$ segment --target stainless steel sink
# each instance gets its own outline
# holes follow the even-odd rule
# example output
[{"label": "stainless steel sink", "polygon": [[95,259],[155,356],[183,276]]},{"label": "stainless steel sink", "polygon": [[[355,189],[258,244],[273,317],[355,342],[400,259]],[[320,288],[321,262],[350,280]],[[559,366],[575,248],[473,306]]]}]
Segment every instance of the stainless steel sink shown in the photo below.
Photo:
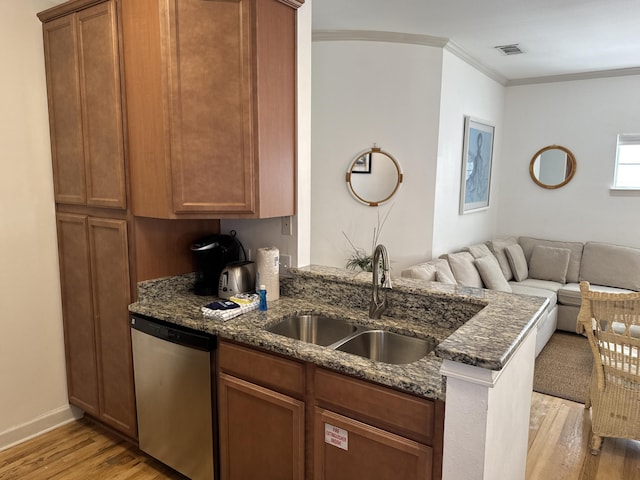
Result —
[{"label": "stainless steel sink", "polygon": [[375,361],[393,364],[407,364],[419,360],[436,348],[436,339],[425,340],[388,331],[375,329],[351,323],[343,319],[333,318],[317,314],[306,314],[286,317],[276,324],[268,328],[267,331],[294,339],[371,359]]},{"label": "stainless steel sink", "polygon": [[406,364],[414,362],[422,358],[436,347],[430,341],[382,330],[369,330],[358,334],[338,345],[334,349],[353,354],[376,361],[392,364]]},{"label": "stainless steel sink", "polygon": [[267,329],[270,332],[317,345],[328,346],[336,342],[349,336],[358,330],[356,326],[343,320],[328,317],[320,315],[301,315],[286,317],[282,321]]}]

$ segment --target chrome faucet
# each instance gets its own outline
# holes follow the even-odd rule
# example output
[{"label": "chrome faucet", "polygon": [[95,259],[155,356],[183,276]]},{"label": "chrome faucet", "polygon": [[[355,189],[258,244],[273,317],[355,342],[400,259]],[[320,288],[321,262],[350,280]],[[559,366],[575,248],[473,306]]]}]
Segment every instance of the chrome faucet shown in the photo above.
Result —
[{"label": "chrome faucet", "polygon": [[[386,291],[392,289],[388,254],[384,245],[380,244],[376,246],[373,256],[372,268],[373,272],[373,278],[372,299],[369,310],[369,317],[372,319],[379,319],[388,306]],[[382,275],[379,282],[379,277],[380,263],[382,263]],[[379,290],[381,287],[384,291],[381,300]]]}]

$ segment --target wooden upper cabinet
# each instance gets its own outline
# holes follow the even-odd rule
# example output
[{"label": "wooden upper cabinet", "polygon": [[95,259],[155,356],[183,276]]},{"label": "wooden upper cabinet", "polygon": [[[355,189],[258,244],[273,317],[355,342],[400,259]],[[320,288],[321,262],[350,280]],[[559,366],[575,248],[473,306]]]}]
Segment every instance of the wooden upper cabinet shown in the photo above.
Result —
[{"label": "wooden upper cabinet", "polygon": [[108,1],[50,20],[44,20],[43,26],[49,109],[50,130],[56,202],[60,203],[124,209],[126,204],[124,145],[117,20],[115,2]]},{"label": "wooden upper cabinet", "polygon": [[164,218],[214,218],[237,217],[258,218],[293,215],[295,199],[295,99],[296,9],[298,2],[269,0],[122,0],[122,9],[132,201],[134,215]]},{"label": "wooden upper cabinet", "polygon": [[53,167],[55,198],[57,202],[75,204],[86,204],[86,193],[84,172],[81,107],[78,66],[76,23],[73,14],[45,23],[43,26],[49,109],[50,133]]}]

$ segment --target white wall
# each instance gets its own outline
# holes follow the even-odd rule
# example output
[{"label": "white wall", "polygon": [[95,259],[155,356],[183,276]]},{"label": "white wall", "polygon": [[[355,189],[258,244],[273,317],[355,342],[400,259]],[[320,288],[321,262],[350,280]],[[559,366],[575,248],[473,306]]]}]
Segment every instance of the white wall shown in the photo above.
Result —
[{"label": "white wall", "polygon": [[[504,87],[449,52],[445,50],[443,57],[442,92],[440,108],[436,194],[433,233],[433,257],[452,251],[464,246],[479,242],[483,242],[493,237],[496,228],[500,203],[502,196],[499,187],[499,179],[502,175],[503,161],[501,142],[504,137],[503,129]],[[489,209],[462,215],[459,215],[462,162],[464,120],[465,115],[486,121],[495,126],[494,147]]]},{"label": "white wall", "polygon": [[0,63],[2,67],[0,78],[0,167],[0,250],[2,257],[0,272],[0,381],[0,450],[10,444],[69,418],[66,383],[52,180],[41,25],[35,13],[52,5],[52,1],[36,0],[20,1],[0,0]]},{"label": "white wall", "polygon": [[[379,211],[382,217],[393,204],[393,208],[378,240],[388,248],[395,276],[404,267],[430,255],[433,219],[442,50],[434,47],[395,43],[352,41],[315,41],[312,50],[313,79],[312,94],[311,263],[343,267],[352,250],[343,235],[343,230],[355,245],[370,251]],[[374,143],[394,156],[400,164],[404,174],[404,182],[391,202],[380,207],[370,207],[356,201],[348,191],[345,174],[350,164],[359,152],[372,147]]]},{"label": "white wall", "polygon": [[[640,129],[640,76],[621,77],[513,87],[506,88],[506,104],[500,182],[500,196],[498,233],[526,235],[550,239],[582,241],[595,240],[640,247],[640,196],[614,196],[609,191],[613,178],[617,133],[637,133]],[[549,144],[559,144],[571,150],[577,158],[577,171],[570,183],[560,189],[549,190],[536,186],[529,177],[529,162],[534,153]]]}]

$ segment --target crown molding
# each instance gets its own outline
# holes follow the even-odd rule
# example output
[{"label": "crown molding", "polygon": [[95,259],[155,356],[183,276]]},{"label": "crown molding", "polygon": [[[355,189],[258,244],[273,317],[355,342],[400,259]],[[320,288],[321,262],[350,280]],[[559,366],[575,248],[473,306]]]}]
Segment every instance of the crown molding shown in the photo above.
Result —
[{"label": "crown molding", "polygon": [[409,44],[426,46],[445,49],[478,70],[504,86],[508,80],[506,78],[476,60],[448,38],[432,36],[421,34],[411,34],[407,33],[367,30],[314,30],[312,33],[312,42],[341,41],[365,41]]},{"label": "crown molding", "polygon": [[469,54],[453,41],[449,41],[444,48],[448,51],[479,71],[500,84],[506,86],[508,82],[508,79],[499,73],[480,62]]},{"label": "crown molding", "polygon": [[634,67],[630,68],[605,70],[558,75],[525,78],[509,80],[506,82],[506,86],[518,86],[538,84],[562,82],[616,77],[627,76],[640,75],[640,67]]},{"label": "crown molding", "polygon": [[368,30],[313,30],[312,35],[312,41],[316,42],[327,41],[366,41],[413,44],[443,48],[448,42],[447,38],[418,34]]},{"label": "crown molding", "polygon": [[363,41],[410,44],[439,48],[446,50],[474,68],[505,87],[593,79],[636,75],[640,75],[640,67],[626,68],[558,75],[544,76],[514,79],[509,80],[501,74],[490,68],[470,55],[462,48],[454,42],[447,38],[418,34],[369,30],[312,30],[312,42],[345,41]]}]

